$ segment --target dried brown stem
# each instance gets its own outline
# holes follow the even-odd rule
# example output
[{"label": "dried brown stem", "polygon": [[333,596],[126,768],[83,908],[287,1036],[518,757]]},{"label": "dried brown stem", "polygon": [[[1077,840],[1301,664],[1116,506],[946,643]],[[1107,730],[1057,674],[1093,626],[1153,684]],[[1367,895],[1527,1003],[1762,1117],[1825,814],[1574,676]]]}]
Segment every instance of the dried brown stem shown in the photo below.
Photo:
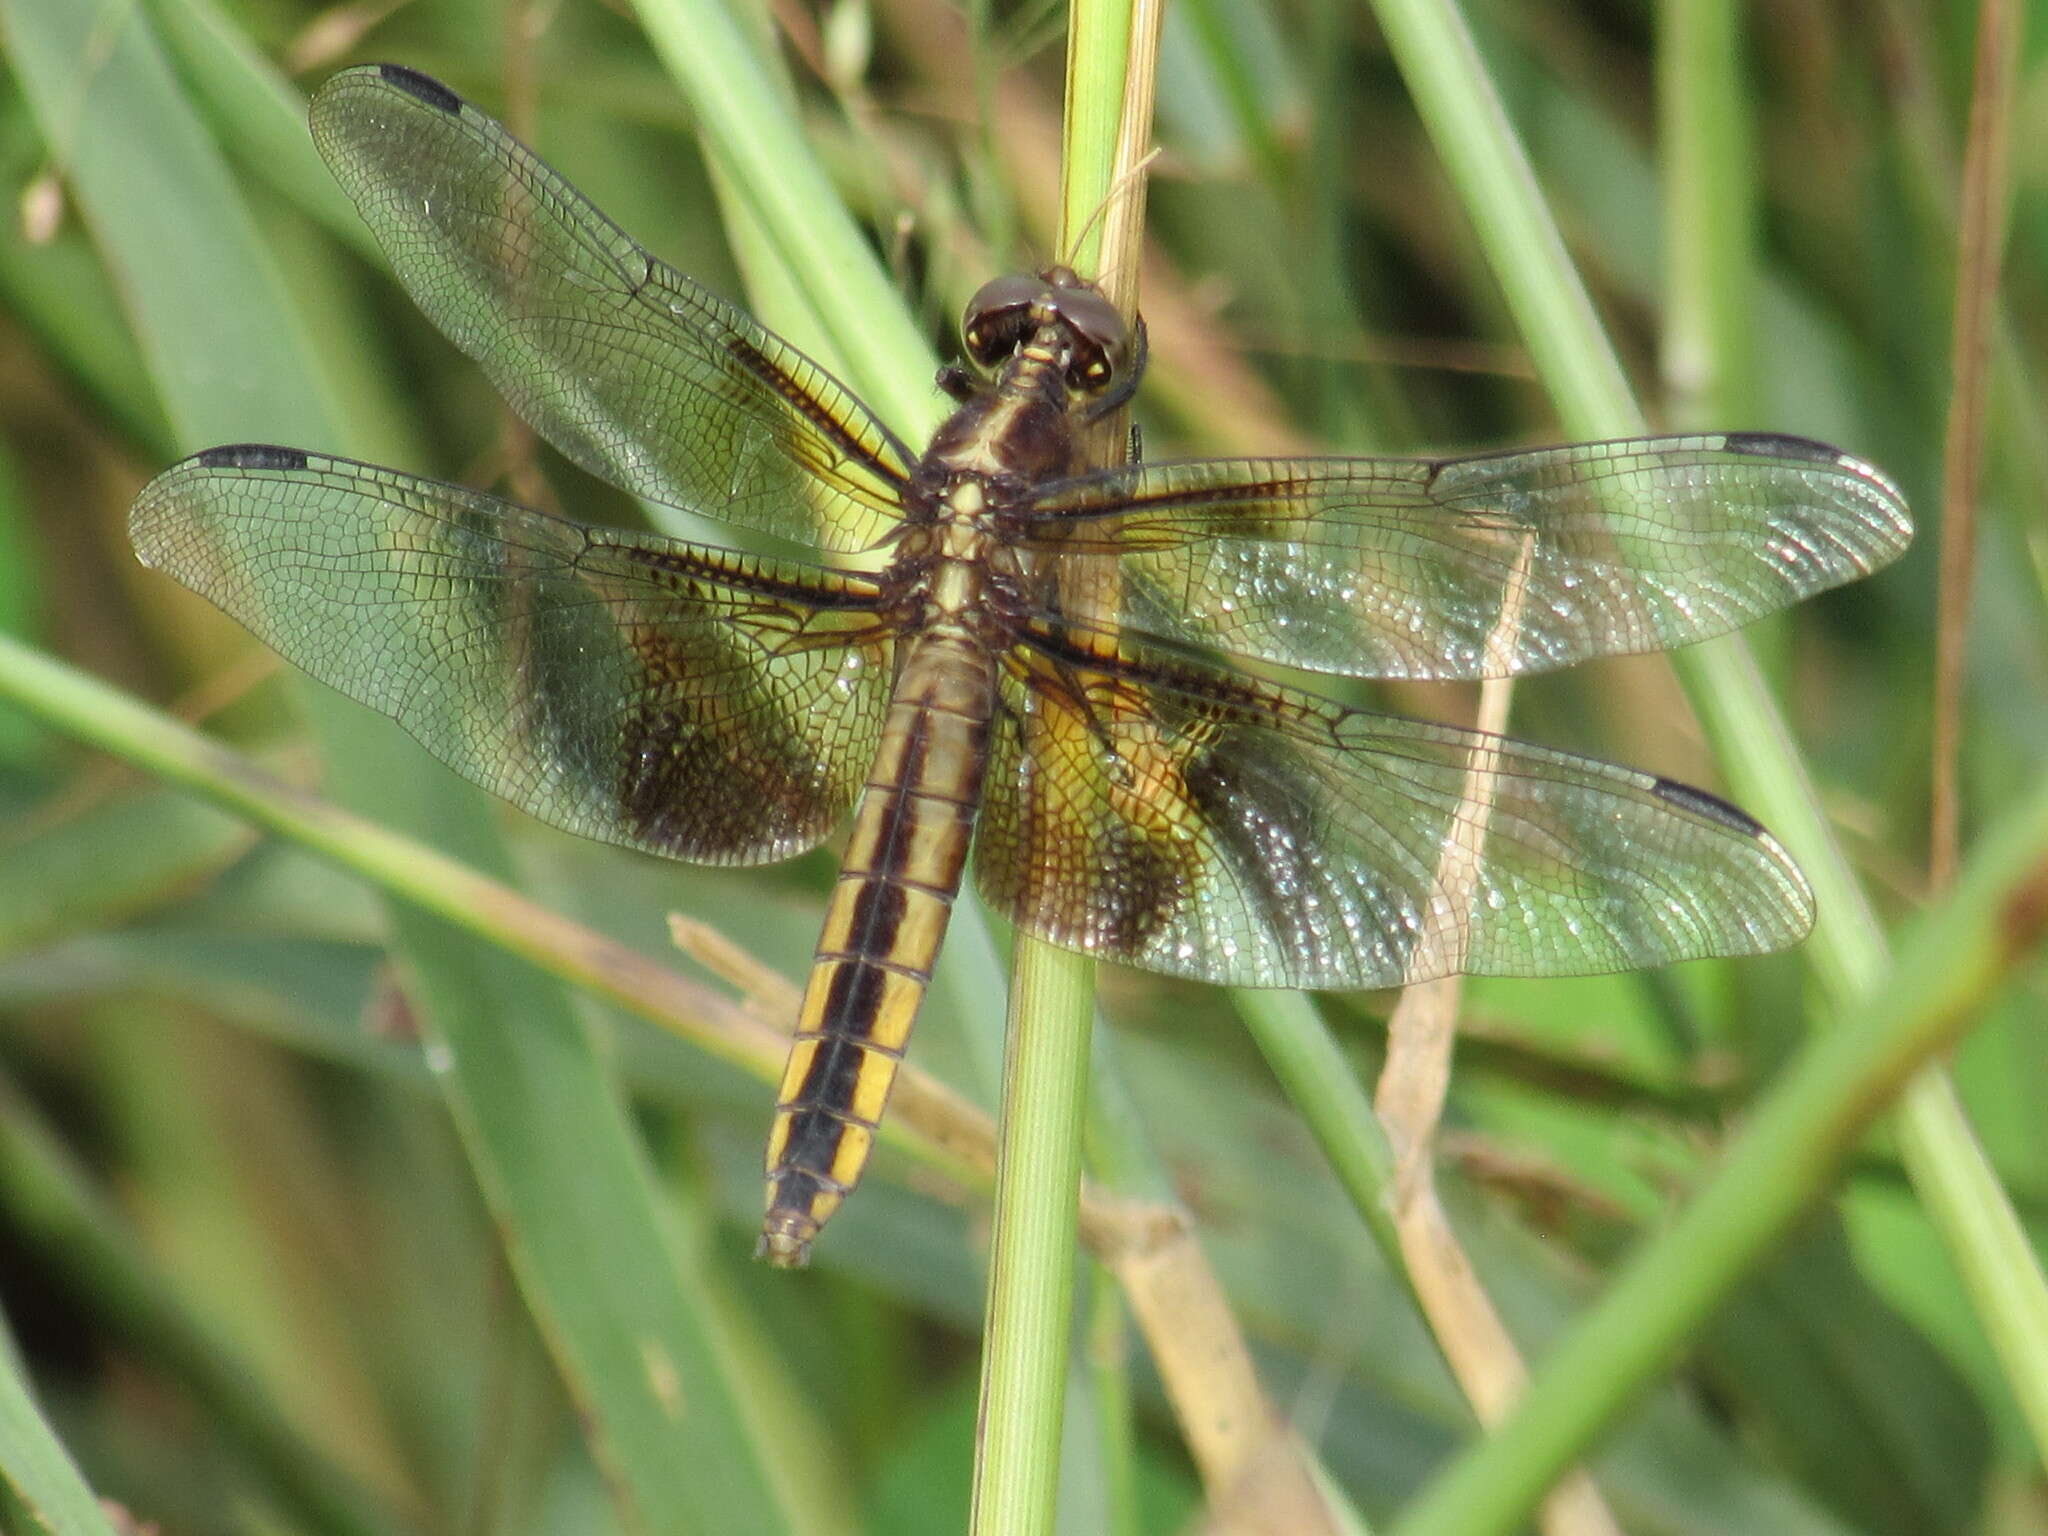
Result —
[{"label": "dried brown stem", "polygon": [[1929,874],[1932,895],[1952,885],[1959,859],[1961,723],[1990,356],[2009,199],[2010,118],[2019,41],[2017,7],[2008,0],[1981,0],[1973,92],[1962,184],[1952,348],[1952,386],[1945,440],[1933,707]]},{"label": "dried brown stem", "polygon": [[[1473,1268],[1441,1204],[1434,1181],[1434,1141],[1449,1083],[1461,993],[1466,923],[1492,808],[1489,743],[1504,731],[1512,693],[1512,680],[1496,677],[1482,685],[1478,726],[1484,734],[1473,752],[1460,812],[1446,837],[1435,881],[1441,898],[1416,947],[1416,962],[1450,973],[1406,988],[1389,1021],[1387,1058],[1375,1093],[1375,1107],[1396,1157],[1391,1209],[1406,1268],[1431,1329],[1481,1423],[1490,1426],[1502,1420],[1526,1387],[1527,1367]],[[1540,1522],[1547,1536],[1619,1536],[1620,1529],[1589,1475],[1579,1469],[1564,1479],[1545,1500]],[[1511,580],[1487,647],[1496,671],[1507,671],[1525,591],[1524,579]],[[1526,543],[1516,570],[1525,579],[1530,550]]]}]

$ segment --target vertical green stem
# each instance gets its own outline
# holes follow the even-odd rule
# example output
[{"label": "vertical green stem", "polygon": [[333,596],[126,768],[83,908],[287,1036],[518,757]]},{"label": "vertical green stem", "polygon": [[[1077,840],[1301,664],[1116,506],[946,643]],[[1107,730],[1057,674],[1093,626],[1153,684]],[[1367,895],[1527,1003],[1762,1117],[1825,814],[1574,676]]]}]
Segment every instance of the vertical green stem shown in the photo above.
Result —
[{"label": "vertical green stem", "polygon": [[1739,45],[1740,8],[1735,0],[1664,0],[1658,12],[1657,67],[1660,146],[1666,204],[1663,225],[1666,284],[1661,361],[1673,425],[1694,428],[1750,425],[1754,396],[1753,349],[1756,194]]},{"label": "vertical green stem", "polygon": [[[977,1533],[1050,1531],[1054,1516],[1077,1250],[1078,1184],[1086,1113],[1089,1034],[1093,1023],[1093,963],[1019,935],[1013,979],[997,1182],[972,1529]],[[1112,297],[1127,297],[1132,288],[1102,266],[1119,264],[1127,280],[1136,270],[1131,201],[1111,205],[1107,220],[1092,219],[1135,159],[1129,126],[1135,112],[1149,125],[1150,97],[1133,92],[1131,81],[1149,82],[1157,31],[1140,26],[1134,0],[1094,0],[1073,6],[1068,57],[1060,250],[1084,271],[1098,272]]]},{"label": "vertical green stem", "polygon": [[1092,965],[1085,959],[1029,942],[1019,943],[1012,982],[975,1477],[970,1529],[979,1536],[1049,1532],[1053,1527],[1078,1248],[1077,1217],[1092,1005]]}]

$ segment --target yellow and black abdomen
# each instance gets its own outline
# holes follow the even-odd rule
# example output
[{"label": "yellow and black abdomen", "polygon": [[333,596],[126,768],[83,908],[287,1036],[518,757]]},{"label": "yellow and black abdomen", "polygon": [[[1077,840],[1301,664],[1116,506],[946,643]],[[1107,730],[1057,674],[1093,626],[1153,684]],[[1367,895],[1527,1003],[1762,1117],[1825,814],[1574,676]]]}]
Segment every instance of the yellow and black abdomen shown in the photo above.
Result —
[{"label": "yellow and black abdomen", "polygon": [[768,1205],[759,1252],[778,1265],[801,1265],[818,1230],[857,1182],[864,1167],[959,888],[980,800],[993,698],[992,663],[971,640],[943,632],[921,637],[903,665],[879,752],[861,799],[801,1008],[767,1151]]}]

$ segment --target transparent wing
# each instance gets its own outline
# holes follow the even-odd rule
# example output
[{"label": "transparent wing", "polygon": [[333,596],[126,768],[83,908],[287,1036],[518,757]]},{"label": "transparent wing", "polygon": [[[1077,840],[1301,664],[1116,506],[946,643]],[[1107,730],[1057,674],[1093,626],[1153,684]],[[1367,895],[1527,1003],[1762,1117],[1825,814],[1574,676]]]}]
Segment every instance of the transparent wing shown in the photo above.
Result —
[{"label": "transparent wing", "polygon": [[898,495],[910,456],[855,397],[795,348],[644,251],[496,122],[425,76],[388,64],[344,71],[317,92],[310,108],[314,140],[422,311],[483,368],[512,407],[570,459],[630,492],[784,538],[845,552],[870,547],[900,520]]},{"label": "transparent wing", "polygon": [[[1446,460],[1305,459],[1188,461],[1131,466],[1046,487],[1014,530],[1023,547],[1117,555],[1123,578],[1115,627],[1311,670],[1387,678],[1472,678],[1548,670],[1591,657],[1656,650],[1705,639],[1887,564],[1909,544],[1912,526],[1901,494],[1871,466],[1805,439],[1746,434],[1616,441]],[[1512,602],[1518,624],[1499,623]]]},{"label": "transparent wing", "polygon": [[1023,929],[1052,942],[1169,974],[1228,985],[1355,989],[1403,984],[1452,973],[1534,976],[1585,974],[1776,950],[1803,938],[1813,919],[1812,899],[1795,865],[1759,825],[1715,797],[1649,775],[1508,739],[1372,713],[1123,646],[1077,645],[1045,626],[1007,656],[976,854],[980,890]]},{"label": "transparent wing", "polygon": [[850,806],[875,751],[891,676],[891,639],[874,614],[875,588],[861,578],[547,517],[456,486],[290,449],[241,446],[210,450],[173,466],[144,489],[130,516],[139,558],[206,596],[314,677],[394,718],[439,759],[542,820],[581,835],[668,856],[710,863],[752,863],[783,857],[818,843]]}]

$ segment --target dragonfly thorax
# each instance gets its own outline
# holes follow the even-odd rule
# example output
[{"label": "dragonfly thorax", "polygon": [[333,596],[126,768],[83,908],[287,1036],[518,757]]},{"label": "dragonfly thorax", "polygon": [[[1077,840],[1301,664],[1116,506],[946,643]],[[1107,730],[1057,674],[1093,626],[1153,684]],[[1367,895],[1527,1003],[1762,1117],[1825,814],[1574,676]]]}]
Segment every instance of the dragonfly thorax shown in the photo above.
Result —
[{"label": "dragonfly thorax", "polygon": [[993,385],[969,398],[936,432],[920,468],[920,479],[937,494],[964,477],[981,482],[990,505],[999,507],[1035,484],[1072,472],[1077,394],[1069,383],[1070,350],[1061,331],[1044,326],[1010,353]]}]

